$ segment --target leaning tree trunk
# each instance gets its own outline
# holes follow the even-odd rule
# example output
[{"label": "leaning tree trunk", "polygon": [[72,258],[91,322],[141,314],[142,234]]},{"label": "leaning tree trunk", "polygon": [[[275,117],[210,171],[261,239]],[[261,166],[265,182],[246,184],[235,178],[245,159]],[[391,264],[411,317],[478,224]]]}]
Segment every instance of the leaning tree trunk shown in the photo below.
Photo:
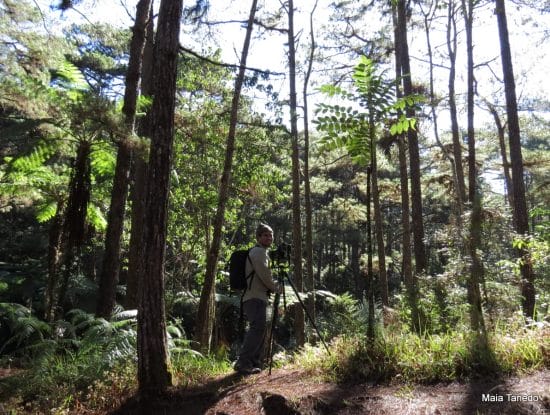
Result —
[{"label": "leaning tree trunk", "polygon": [[155,41],[155,60],[153,90],[152,119],[152,132],[147,185],[147,194],[144,227],[144,251],[148,256],[139,279],[138,335],[138,377],[140,394],[144,397],[165,392],[171,382],[167,341],[164,292],[164,271],[168,210],[168,202],[174,131],[174,119],[180,24],[183,0],[161,0],[158,21],[158,29]]},{"label": "leaning tree trunk", "polygon": [[[525,238],[529,235],[528,217],[523,170],[523,165],[519,123],[515,87],[515,81],[512,62],[504,0],[496,0],[496,8],[495,12],[498,20],[499,34],[505,90],[509,137],[510,155],[512,169],[513,211],[515,229],[519,236]],[[522,303],[524,315],[534,319],[536,298],[534,285],[535,277],[529,252],[522,245],[517,250],[517,256],[521,260],[520,265],[522,280],[521,290],[523,297]]]},{"label": "leaning tree trunk", "polygon": [[[293,244],[292,248],[293,276],[293,282],[296,288],[300,293],[303,289],[302,258],[301,215],[300,194],[300,160],[297,123],[297,104],[296,81],[295,47],[294,24],[294,11],[293,0],[289,0],[288,5],[288,41],[290,100],[290,118],[292,149],[292,198]],[[300,347],[305,344],[305,318],[304,311],[299,307],[295,307],[295,319],[294,326],[297,346]]]},{"label": "leaning tree trunk", "polygon": [[135,118],[143,50],[145,41],[146,26],[150,18],[149,13],[152,0],[140,0],[137,5],[135,23],[133,29],[125,88],[124,101],[122,111],[125,117],[125,126],[124,135],[119,142],[108,220],[105,243],[105,249],[101,275],[99,281],[99,294],[96,315],[108,319],[112,314],[116,301],[116,286],[119,279],[121,240],[124,224],[124,215],[127,197],[132,153],[132,140],[134,133]]},{"label": "leaning tree trunk", "polygon": [[478,187],[477,180],[478,173],[476,163],[475,133],[474,126],[474,70],[472,34],[473,32],[473,14],[474,0],[468,0],[468,5],[466,5],[466,0],[462,0],[463,11],[465,20],[467,43],[467,93],[468,145],[468,180],[469,184],[468,193],[468,198],[471,206],[470,225],[470,231],[468,245],[471,260],[470,269],[470,276],[468,280],[468,299],[470,307],[471,328],[475,331],[485,330],[481,302],[480,283],[483,277],[483,266],[480,258],[478,252],[481,246],[481,234],[482,216],[481,195]]},{"label": "leaning tree trunk", "polygon": [[205,279],[202,289],[197,319],[197,331],[196,338],[202,350],[206,351],[210,350],[210,341],[213,328],[215,312],[214,293],[218,259],[220,250],[226,204],[228,199],[235,146],[236,128],[238,117],[238,110],[240,97],[245,74],[246,64],[257,5],[257,0],[253,0],[249,15],[239,70],[235,83],[235,87],[232,102],[229,131],[226,143],[226,151],[223,171],[219,189],[218,204],[214,224],[213,236],[207,260]]},{"label": "leaning tree trunk", "polygon": [[[427,263],[426,250],[424,240],[424,230],[422,210],[422,204],[421,181],[418,135],[417,130],[411,128],[407,130],[411,184],[411,196],[412,218],[413,237],[414,245],[415,267],[417,274],[425,272],[427,267]],[[397,5],[398,23],[398,29],[400,33],[400,41],[401,71],[403,78],[403,91],[405,96],[413,95],[413,88],[407,37],[407,23],[406,0],[399,0]],[[411,118],[415,118],[415,110],[411,107],[407,107],[407,116]]]}]

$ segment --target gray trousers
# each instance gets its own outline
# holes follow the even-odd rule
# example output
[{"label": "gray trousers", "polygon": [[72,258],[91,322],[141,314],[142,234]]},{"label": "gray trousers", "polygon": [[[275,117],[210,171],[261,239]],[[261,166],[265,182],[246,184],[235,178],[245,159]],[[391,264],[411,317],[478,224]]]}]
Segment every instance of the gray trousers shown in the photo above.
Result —
[{"label": "gray trousers", "polygon": [[237,365],[244,368],[256,367],[260,366],[264,348],[266,329],[266,314],[267,302],[256,298],[252,298],[243,303],[243,311],[249,323],[249,328],[245,336],[237,362]]}]

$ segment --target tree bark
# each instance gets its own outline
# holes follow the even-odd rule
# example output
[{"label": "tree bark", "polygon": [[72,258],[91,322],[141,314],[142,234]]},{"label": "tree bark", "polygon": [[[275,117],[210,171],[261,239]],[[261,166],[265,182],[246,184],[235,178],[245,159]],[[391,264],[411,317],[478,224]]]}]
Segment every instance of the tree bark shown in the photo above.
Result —
[{"label": "tree bark", "polygon": [[239,70],[235,83],[235,87],[232,102],[229,131],[226,143],[226,151],[223,171],[220,183],[217,209],[214,224],[213,235],[207,259],[205,281],[202,288],[197,319],[197,330],[196,339],[199,343],[202,350],[209,351],[215,313],[215,304],[214,300],[215,288],[215,279],[223,229],[226,203],[228,199],[235,146],[236,128],[238,117],[239,102],[246,69],[246,64],[257,5],[257,0],[253,0],[249,15]]},{"label": "tree bark", "polygon": [[99,294],[96,315],[108,319],[112,314],[116,301],[116,288],[119,279],[121,240],[123,229],[132,153],[132,146],[131,141],[134,134],[135,117],[142,62],[142,55],[145,42],[145,32],[152,0],[139,0],[136,9],[136,16],[130,48],[128,67],[126,78],[124,100],[122,111],[125,117],[125,132],[127,136],[122,138],[118,144],[118,150],[106,234],[104,258],[99,283]]},{"label": "tree bark", "polygon": [[146,211],[144,225],[144,238],[145,251],[148,257],[140,277],[138,319],[138,377],[140,394],[145,397],[165,392],[171,382],[167,341],[164,293],[164,271],[168,209],[168,201],[174,132],[174,120],[177,67],[182,0],[162,0],[160,4],[157,34],[155,40],[155,60],[153,89],[154,95],[152,107],[152,135],[147,184]]},{"label": "tree bark", "polygon": [[[520,130],[517,107],[517,101],[515,89],[515,84],[509,39],[505,6],[505,0],[496,0],[495,12],[497,16],[505,90],[508,124],[510,155],[512,171],[513,208],[515,229],[519,236],[523,238],[527,237],[529,233],[527,203],[526,202]],[[517,251],[517,255],[520,260],[520,266],[522,278],[521,289],[523,297],[523,312],[526,317],[534,318],[536,301],[534,281],[535,277],[529,253],[522,245]]]}]

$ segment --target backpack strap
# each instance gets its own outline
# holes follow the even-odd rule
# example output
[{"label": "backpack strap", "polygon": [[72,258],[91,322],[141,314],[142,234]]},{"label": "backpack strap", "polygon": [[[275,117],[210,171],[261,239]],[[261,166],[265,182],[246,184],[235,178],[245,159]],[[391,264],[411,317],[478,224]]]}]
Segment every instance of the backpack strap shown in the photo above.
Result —
[{"label": "backpack strap", "polygon": [[246,280],[250,279],[246,289],[242,293],[240,297],[239,323],[239,334],[242,342],[244,335],[244,321],[243,302],[244,296],[247,290],[251,289],[252,282],[254,277],[255,273],[254,267],[249,255],[250,249],[247,254],[247,259],[250,263],[252,270],[247,276],[246,274]]},{"label": "backpack strap", "polygon": [[244,297],[244,293],[247,290],[251,289],[251,287],[254,275],[255,275],[255,271],[253,265],[253,264],[250,258],[249,251],[247,255],[247,259],[251,266],[252,270],[246,277],[247,282],[250,277],[250,283],[249,281],[247,289],[244,290],[243,295]]}]

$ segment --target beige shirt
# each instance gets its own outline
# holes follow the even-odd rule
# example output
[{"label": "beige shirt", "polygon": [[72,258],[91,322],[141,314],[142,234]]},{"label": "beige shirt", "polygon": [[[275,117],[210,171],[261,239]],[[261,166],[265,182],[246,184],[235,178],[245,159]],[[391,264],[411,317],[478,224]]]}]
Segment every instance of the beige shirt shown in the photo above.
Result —
[{"label": "beige shirt", "polygon": [[267,249],[258,245],[251,249],[249,255],[250,261],[247,260],[246,265],[246,275],[249,275],[253,268],[255,273],[252,279],[251,287],[245,291],[243,298],[243,302],[249,299],[254,298],[260,299],[267,302],[267,291],[275,292],[279,289],[273,280],[271,271],[269,267],[269,258]]}]

